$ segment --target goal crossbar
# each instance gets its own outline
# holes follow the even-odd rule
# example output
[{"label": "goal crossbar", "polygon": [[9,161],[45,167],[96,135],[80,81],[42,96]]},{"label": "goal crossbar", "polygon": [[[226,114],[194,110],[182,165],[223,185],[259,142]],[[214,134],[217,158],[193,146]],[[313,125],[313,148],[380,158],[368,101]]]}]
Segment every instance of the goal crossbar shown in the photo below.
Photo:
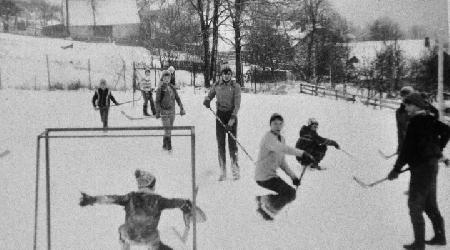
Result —
[{"label": "goal crossbar", "polygon": [[[35,203],[34,226],[34,233],[33,250],[37,250],[38,217],[39,197],[40,162],[41,156],[41,140],[44,140],[45,158],[45,178],[46,200],[46,214],[47,244],[47,249],[51,250],[51,208],[50,185],[50,139],[90,138],[110,138],[143,137],[158,137],[164,135],[148,134],[123,134],[119,135],[115,134],[104,134],[94,135],[90,134],[70,135],[53,135],[55,134],[71,132],[89,132],[128,131],[147,131],[172,130],[187,131],[187,134],[175,134],[171,136],[191,137],[191,165],[192,199],[193,207],[196,207],[196,191],[195,150],[195,126],[178,126],[166,127],[160,126],[152,127],[140,126],[138,127],[117,127],[103,128],[95,127],[85,128],[81,127],[71,128],[48,128],[37,136],[36,153],[36,168],[35,191]],[[194,250],[197,250],[197,242],[196,213],[193,213],[193,238],[192,242]]]}]

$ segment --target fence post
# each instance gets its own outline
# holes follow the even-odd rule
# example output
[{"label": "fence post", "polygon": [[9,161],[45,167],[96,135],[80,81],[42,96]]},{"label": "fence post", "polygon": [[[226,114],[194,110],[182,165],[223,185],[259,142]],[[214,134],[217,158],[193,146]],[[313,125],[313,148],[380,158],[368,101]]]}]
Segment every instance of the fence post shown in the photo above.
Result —
[{"label": "fence post", "polygon": [[126,64],[124,60],[122,60],[123,64],[123,71],[122,69],[123,73],[124,88],[124,90],[126,90],[126,86],[127,88],[126,83]]},{"label": "fence post", "polygon": [[48,90],[49,90],[51,89],[50,76],[49,59],[49,57],[47,54],[46,56],[47,71],[48,79]]},{"label": "fence post", "polygon": [[303,93],[303,88],[302,90],[303,85],[304,84],[300,83],[300,93]]},{"label": "fence post", "polygon": [[0,90],[2,87],[2,79],[1,66],[0,69]]},{"label": "fence post", "polygon": [[34,90],[37,90],[37,77],[35,74],[34,79]]},{"label": "fence post", "polygon": [[335,97],[337,101],[338,99],[338,92],[339,91],[335,90]]},{"label": "fence post", "polygon": [[90,91],[92,89],[91,74],[91,68],[90,57],[88,60],[88,75],[89,87]]}]

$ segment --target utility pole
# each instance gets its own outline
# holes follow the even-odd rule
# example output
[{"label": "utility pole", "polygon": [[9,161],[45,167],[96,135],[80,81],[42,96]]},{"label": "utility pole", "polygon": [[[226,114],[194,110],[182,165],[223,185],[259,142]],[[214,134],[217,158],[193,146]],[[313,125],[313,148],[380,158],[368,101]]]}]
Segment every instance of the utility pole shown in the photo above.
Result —
[{"label": "utility pole", "polygon": [[70,25],[69,20],[69,0],[66,0],[66,31],[68,36],[70,36],[69,23]]}]

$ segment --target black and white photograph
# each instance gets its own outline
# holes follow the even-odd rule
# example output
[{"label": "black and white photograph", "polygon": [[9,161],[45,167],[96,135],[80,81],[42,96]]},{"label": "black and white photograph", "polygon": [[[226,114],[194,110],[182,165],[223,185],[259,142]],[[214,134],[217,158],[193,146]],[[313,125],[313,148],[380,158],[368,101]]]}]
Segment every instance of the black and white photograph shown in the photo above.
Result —
[{"label": "black and white photograph", "polygon": [[446,239],[450,228],[450,121],[450,0],[0,0],[0,179],[1,199],[0,250],[168,250],[172,249],[213,250],[439,250],[450,249]]}]

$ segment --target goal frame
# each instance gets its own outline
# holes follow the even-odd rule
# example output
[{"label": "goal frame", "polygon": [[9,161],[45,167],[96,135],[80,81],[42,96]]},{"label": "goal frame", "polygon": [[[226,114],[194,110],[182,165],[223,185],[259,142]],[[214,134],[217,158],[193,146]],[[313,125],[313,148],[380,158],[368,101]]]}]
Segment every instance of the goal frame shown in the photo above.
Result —
[{"label": "goal frame", "polygon": [[[165,135],[151,134],[141,134],[137,135],[129,134],[111,134],[107,133],[103,134],[91,134],[69,135],[53,135],[57,132],[61,133],[76,132],[130,131],[150,131],[171,130],[186,131],[190,133],[186,134],[175,134],[170,136],[176,137],[178,136],[191,138],[191,173],[192,195],[192,201],[194,208],[196,205],[196,185],[195,148],[195,126],[174,126],[170,127],[158,126],[138,126],[136,127],[117,127],[101,128],[97,127],[77,128],[46,128],[45,131],[37,136],[36,153],[36,169],[35,190],[34,233],[33,250],[37,250],[38,224],[39,192],[40,169],[41,153],[41,141],[44,140],[45,160],[45,175],[46,215],[47,249],[51,250],[51,218],[50,173],[50,139],[63,139],[84,138],[91,139],[106,138],[147,137],[161,137]],[[194,250],[197,250],[197,231],[195,213],[193,213],[193,233],[192,246]]]}]

